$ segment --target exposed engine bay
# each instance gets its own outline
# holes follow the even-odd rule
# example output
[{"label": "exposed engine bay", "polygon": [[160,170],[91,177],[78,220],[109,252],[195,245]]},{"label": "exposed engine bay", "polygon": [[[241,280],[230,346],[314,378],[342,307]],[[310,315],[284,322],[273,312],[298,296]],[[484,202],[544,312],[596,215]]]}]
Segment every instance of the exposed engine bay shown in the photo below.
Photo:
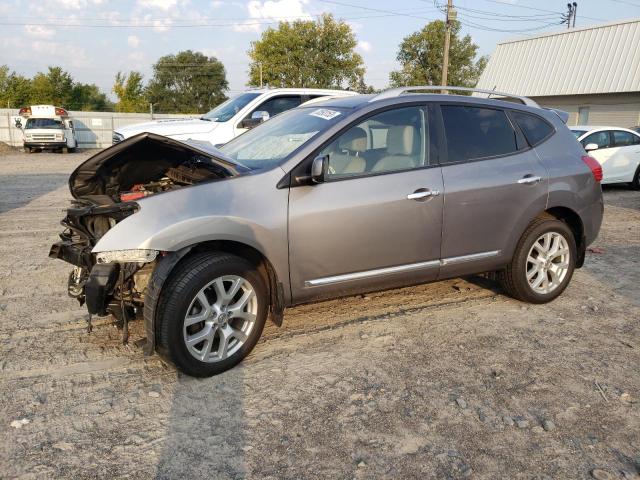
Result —
[{"label": "exposed engine bay", "polygon": [[89,313],[102,316],[111,314],[124,324],[124,341],[127,337],[127,321],[132,318],[143,304],[146,287],[157,260],[149,262],[98,262],[92,250],[101,238],[114,226],[140,209],[137,202],[147,197],[205,182],[221,180],[238,174],[238,167],[211,146],[205,146],[200,143],[192,145],[150,133],[142,133],[96,154],[78,167],[70,176],[69,187],[74,198],[62,223],[64,230],[60,235],[60,241],[52,245],[49,255],[75,265],[68,278],[68,292],[71,297],[77,298],[81,305],[86,303]]}]

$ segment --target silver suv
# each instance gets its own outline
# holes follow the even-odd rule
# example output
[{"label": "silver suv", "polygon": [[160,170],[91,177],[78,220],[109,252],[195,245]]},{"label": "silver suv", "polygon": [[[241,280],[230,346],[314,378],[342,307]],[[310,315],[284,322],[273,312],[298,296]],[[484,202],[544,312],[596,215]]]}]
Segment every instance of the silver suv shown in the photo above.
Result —
[{"label": "silver suv", "polygon": [[484,272],[494,272],[507,294],[530,303],[550,302],[564,291],[575,269],[583,264],[586,247],[597,237],[603,214],[600,165],[586,153],[564,123],[565,113],[541,108],[527,98],[489,92],[503,99],[421,93],[431,87],[416,87],[337,99],[289,110],[215,150],[210,144],[179,141],[148,133],[137,135],[91,157],[70,176],[70,190],[75,199],[63,222],[66,228],[49,255],[76,265],[69,278],[69,294],[86,303],[90,314],[113,314],[123,326],[126,342],[128,321],[142,315],[147,335],[146,353],[158,352],[191,376],[211,376],[238,364],[254,348],[268,317],[280,326],[286,306]]}]

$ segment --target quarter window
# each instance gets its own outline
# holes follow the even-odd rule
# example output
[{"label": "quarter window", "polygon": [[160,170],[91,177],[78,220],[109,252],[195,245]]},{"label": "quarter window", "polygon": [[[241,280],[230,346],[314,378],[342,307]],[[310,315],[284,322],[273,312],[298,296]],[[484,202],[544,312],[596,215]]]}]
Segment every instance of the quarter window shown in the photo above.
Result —
[{"label": "quarter window", "polygon": [[457,105],[443,105],[441,109],[444,123],[448,154],[447,162],[458,162],[513,153],[518,150],[516,134],[504,111],[495,109]]},{"label": "quarter window", "polygon": [[516,122],[521,129],[530,145],[535,146],[548,137],[553,131],[553,127],[548,123],[539,117],[534,115],[528,114],[521,112],[512,111],[511,113]]},{"label": "quarter window", "polygon": [[640,142],[640,137],[629,132],[621,131],[613,131],[613,139],[615,147],[621,147],[639,144]]},{"label": "quarter window", "polygon": [[327,176],[337,178],[412,169],[428,165],[428,157],[425,146],[426,112],[422,107],[413,106],[383,112],[373,116],[343,133],[322,150],[319,155],[329,155],[329,165]]},{"label": "quarter window", "polygon": [[597,144],[599,148],[608,148],[611,146],[610,142],[610,138],[609,131],[599,131],[601,132],[596,132],[589,135],[584,139],[581,142],[584,148],[587,144],[593,143]]}]

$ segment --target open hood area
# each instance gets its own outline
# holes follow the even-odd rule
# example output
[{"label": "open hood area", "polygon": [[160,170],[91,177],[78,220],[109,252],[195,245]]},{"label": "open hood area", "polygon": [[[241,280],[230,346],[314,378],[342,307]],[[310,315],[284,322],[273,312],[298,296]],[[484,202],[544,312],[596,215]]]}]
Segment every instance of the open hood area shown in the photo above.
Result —
[{"label": "open hood area", "polygon": [[140,186],[151,185],[157,186],[157,191],[147,190],[151,193],[207,181],[232,177],[249,170],[244,167],[236,164],[210,144],[196,141],[183,142],[152,133],[145,132],[129,138],[96,154],[76,168],[69,178],[69,189],[74,198],[93,196],[109,196],[113,202],[124,201],[123,192],[142,191]]}]

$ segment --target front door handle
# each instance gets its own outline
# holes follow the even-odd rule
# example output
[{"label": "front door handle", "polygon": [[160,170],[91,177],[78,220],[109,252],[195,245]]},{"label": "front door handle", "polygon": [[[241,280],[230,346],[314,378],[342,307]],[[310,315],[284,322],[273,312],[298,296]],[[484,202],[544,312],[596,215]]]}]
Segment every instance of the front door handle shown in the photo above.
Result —
[{"label": "front door handle", "polygon": [[437,190],[419,189],[414,192],[410,194],[407,195],[407,199],[412,200],[419,200],[434,196],[437,196],[441,193]]},{"label": "front door handle", "polygon": [[524,184],[528,185],[535,184],[541,181],[543,177],[537,176],[527,175],[516,182],[519,184]]}]

